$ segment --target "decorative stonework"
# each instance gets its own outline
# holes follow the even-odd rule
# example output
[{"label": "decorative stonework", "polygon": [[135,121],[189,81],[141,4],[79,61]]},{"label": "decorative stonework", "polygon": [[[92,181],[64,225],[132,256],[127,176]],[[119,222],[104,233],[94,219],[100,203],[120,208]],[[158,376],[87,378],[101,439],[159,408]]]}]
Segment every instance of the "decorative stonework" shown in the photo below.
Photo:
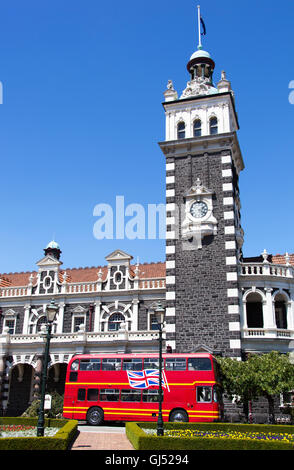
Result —
[{"label": "decorative stonework", "polygon": [[208,95],[217,94],[218,90],[211,85],[210,80],[209,78],[197,77],[196,78],[192,80],[187,82],[187,85],[181,96],[181,99],[201,95]]}]

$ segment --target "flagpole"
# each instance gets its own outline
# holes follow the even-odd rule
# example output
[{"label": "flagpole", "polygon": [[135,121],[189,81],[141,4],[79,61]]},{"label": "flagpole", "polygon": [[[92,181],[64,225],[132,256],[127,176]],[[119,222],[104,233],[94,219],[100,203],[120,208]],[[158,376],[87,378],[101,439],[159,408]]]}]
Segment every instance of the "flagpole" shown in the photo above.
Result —
[{"label": "flagpole", "polygon": [[198,48],[200,49],[202,48],[201,39],[201,34],[200,19],[201,15],[200,14],[200,5],[197,5],[198,13],[198,37],[199,41]]}]

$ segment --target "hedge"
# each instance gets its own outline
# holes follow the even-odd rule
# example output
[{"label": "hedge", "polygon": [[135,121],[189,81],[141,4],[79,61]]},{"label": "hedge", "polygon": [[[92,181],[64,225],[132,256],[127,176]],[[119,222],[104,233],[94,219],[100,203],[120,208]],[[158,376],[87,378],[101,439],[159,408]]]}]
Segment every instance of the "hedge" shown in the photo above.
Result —
[{"label": "hedge", "polygon": [[[0,450],[67,450],[70,446],[77,434],[78,421],[74,420],[57,419],[45,418],[45,427],[53,427],[60,428],[54,436],[48,437],[14,437],[0,438]],[[37,426],[37,418],[0,418],[0,425],[10,425],[8,424],[20,425]]]},{"label": "hedge", "polygon": [[[159,437],[155,435],[149,435],[144,432],[144,429],[156,429],[156,423],[131,423],[126,423],[126,433],[128,438],[136,450],[232,450],[294,450],[294,445],[280,441],[269,441],[240,439],[236,440],[227,438],[227,439],[203,437],[169,437],[165,436]],[[184,429],[210,430],[228,432],[232,431],[243,432],[248,432],[283,433],[294,434],[294,427],[285,425],[259,425],[223,423],[165,423],[165,429]]]}]

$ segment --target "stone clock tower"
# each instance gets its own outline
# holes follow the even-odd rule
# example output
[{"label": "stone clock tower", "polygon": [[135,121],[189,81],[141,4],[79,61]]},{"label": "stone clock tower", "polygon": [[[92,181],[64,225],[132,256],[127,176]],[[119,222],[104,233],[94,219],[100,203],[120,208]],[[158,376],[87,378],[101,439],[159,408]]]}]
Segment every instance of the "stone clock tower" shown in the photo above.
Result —
[{"label": "stone clock tower", "polygon": [[208,52],[204,51],[201,44],[186,65],[191,78],[180,97],[174,89],[172,81],[168,82],[163,105],[166,117],[166,134],[165,141],[159,144],[166,158],[166,202],[167,206],[166,233],[166,331],[167,345],[177,352],[189,352],[205,350],[233,357],[241,357],[241,346],[238,277],[238,264],[241,254],[243,239],[243,231],[240,224],[240,204],[238,184],[239,173],[244,167],[237,136],[238,124],[233,91],[223,71],[216,88],[213,83],[214,62]]}]

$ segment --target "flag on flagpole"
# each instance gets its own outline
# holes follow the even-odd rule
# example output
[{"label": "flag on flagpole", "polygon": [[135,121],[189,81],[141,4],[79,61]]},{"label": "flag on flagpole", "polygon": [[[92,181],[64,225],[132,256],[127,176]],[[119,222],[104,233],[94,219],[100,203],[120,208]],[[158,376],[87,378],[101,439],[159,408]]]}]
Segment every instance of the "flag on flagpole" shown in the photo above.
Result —
[{"label": "flag on flagpole", "polygon": [[[155,369],[147,369],[140,371],[127,371],[128,381],[129,379],[129,384],[131,388],[142,389],[146,389],[152,386],[159,386],[159,370]],[[170,392],[164,371],[162,374],[162,387],[167,388]]]},{"label": "flag on flagpole", "polygon": [[201,35],[206,35],[206,27],[203,19],[201,15],[200,17],[200,21],[202,26],[202,30]]}]

